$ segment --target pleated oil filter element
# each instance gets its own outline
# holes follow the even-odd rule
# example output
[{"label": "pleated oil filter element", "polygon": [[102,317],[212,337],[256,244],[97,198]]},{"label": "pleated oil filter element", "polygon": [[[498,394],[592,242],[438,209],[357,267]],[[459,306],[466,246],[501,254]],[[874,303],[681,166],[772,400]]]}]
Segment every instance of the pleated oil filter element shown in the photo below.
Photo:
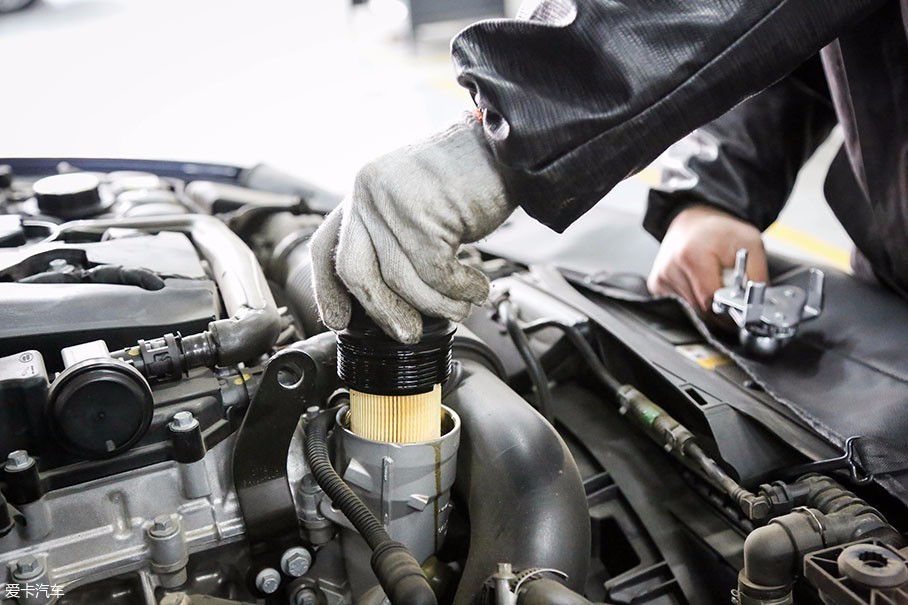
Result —
[{"label": "pleated oil filter element", "polygon": [[441,435],[442,410],[441,403],[441,385],[435,385],[432,391],[414,395],[378,395],[350,390],[350,429],[354,434],[370,440],[389,443],[405,444],[418,443],[439,439]]}]

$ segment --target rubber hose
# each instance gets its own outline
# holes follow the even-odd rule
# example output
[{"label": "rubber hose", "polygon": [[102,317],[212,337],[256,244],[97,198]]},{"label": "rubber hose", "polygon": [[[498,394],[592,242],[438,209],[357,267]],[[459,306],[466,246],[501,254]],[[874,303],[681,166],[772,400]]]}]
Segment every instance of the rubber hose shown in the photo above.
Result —
[{"label": "rubber hose", "polygon": [[553,328],[561,330],[569,340],[598,380],[607,388],[610,395],[615,396],[622,385],[607,369],[583,334],[576,327],[559,320],[551,320],[545,319],[523,327],[524,332],[528,335],[546,328]]},{"label": "rubber hose", "polygon": [[327,331],[327,327],[321,322],[315,296],[312,278],[312,265],[308,241],[303,241],[298,243],[292,251],[286,256],[286,276],[284,284],[285,292],[306,336],[310,336]]},{"label": "rubber hose", "polygon": [[532,349],[526,335],[518,323],[514,306],[510,301],[506,300],[499,304],[498,311],[517,350],[523,360],[537,394],[538,409],[549,422],[554,425],[553,399],[546,374],[541,362]]},{"label": "rubber hose", "polygon": [[331,465],[328,447],[328,433],[333,428],[339,407],[324,411],[306,425],[305,455],[311,471],[317,483],[362,536],[373,552],[371,565],[382,588],[393,605],[437,605],[435,595],[419,564],[405,546],[392,540],[382,525],[371,511],[343,480]]},{"label": "rubber hose", "polygon": [[3,494],[0,492],[0,539],[12,531],[14,527],[14,521],[10,513],[7,502]]},{"label": "rubber hose", "polygon": [[593,605],[589,600],[558,582],[543,578],[527,582],[518,593],[517,600],[517,605]]},{"label": "rubber hose", "polygon": [[165,282],[161,277],[150,271],[139,268],[129,268],[112,265],[102,265],[91,269],[74,271],[69,273],[47,272],[39,273],[19,280],[20,283],[56,284],[63,283],[90,283],[135,286],[145,290],[154,291],[159,290],[165,287]]}]

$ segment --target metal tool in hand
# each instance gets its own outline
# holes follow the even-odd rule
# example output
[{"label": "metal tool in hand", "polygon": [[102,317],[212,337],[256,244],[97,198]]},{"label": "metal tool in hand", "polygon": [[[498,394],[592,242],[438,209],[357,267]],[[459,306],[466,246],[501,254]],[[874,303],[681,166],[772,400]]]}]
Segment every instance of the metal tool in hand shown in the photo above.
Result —
[{"label": "metal tool in hand", "polygon": [[822,311],[824,273],[816,268],[810,268],[807,290],[791,285],[768,287],[765,282],[748,281],[746,273],[747,249],[737,251],[732,285],[718,289],[713,296],[712,311],[718,315],[728,315],[739,328],[740,341],[746,351],[763,356],[772,356],[793,339],[801,323],[819,316]]}]

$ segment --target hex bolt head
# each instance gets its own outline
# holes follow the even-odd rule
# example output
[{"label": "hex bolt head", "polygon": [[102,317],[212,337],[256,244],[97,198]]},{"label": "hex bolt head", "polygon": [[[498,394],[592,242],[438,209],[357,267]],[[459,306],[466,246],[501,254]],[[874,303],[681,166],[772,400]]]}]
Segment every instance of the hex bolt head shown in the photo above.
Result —
[{"label": "hex bolt head", "polygon": [[296,578],[303,576],[310,568],[312,561],[312,557],[310,553],[307,549],[300,547],[294,547],[285,551],[282,556],[280,561],[281,569],[289,576]]},{"label": "hex bolt head", "polygon": [[293,605],[317,605],[318,601],[318,596],[315,590],[309,587],[305,587],[298,591],[294,594]]},{"label": "hex bolt head", "polygon": [[179,528],[170,515],[160,515],[154,518],[152,525],[148,530],[148,534],[154,538],[163,538],[171,536],[178,532]]},{"label": "hex bolt head", "polygon": [[25,470],[34,464],[34,458],[31,457],[26,450],[16,450],[9,454],[5,466],[5,470],[13,472]]},{"label": "hex bolt head", "polygon": [[13,572],[13,576],[16,580],[25,581],[31,580],[40,576],[44,571],[43,566],[38,559],[33,556],[26,556],[17,561]]},{"label": "hex bolt head", "polygon": [[257,575],[255,580],[256,586],[262,593],[268,594],[272,594],[278,590],[281,582],[281,577],[279,572],[272,568],[263,568]]},{"label": "hex bolt head", "polygon": [[199,424],[191,412],[187,411],[180,411],[175,414],[170,424],[170,428],[175,431],[189,431],[195,429]]}]

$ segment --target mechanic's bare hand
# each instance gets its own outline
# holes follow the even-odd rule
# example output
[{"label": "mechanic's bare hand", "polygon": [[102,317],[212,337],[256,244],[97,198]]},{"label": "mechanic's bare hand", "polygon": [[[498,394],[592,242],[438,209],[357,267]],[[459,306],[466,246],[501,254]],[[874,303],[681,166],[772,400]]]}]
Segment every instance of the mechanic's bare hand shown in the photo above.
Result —
[{"label": "mechanic's bare hand", "polygon": [[710,317],[713,293],[723,285],[723,269],[733,268],[737,249],[746,248],[749,252],[746,270],[749,279],[756,281],[768,281],[768,266],[760,231],[754,226],[720,210],[704,206],[693,206],[682,211],[674,218],[664,237],[647,282],[650,292],[654,295],[675,295],[681,297],[702,315]]},{"label": "mechanic's bare hand", "polygon": [[420,313],[461,322],[468,314],[472,304],[481,305],[488,296],[489,282],[483,273],[456,260],[459,245],[482,239],[498,227],[516,207],[506,199],[504,186],[478,121],[472,116],[434,136],[381,157],[362,168],[355,179],[354,190],[326,219],[311,240],[314,288],[322,320],[332,330],[342,330],[351,319],[351,293],[387,334],[404,343],[415,343],[423,334]]}]

